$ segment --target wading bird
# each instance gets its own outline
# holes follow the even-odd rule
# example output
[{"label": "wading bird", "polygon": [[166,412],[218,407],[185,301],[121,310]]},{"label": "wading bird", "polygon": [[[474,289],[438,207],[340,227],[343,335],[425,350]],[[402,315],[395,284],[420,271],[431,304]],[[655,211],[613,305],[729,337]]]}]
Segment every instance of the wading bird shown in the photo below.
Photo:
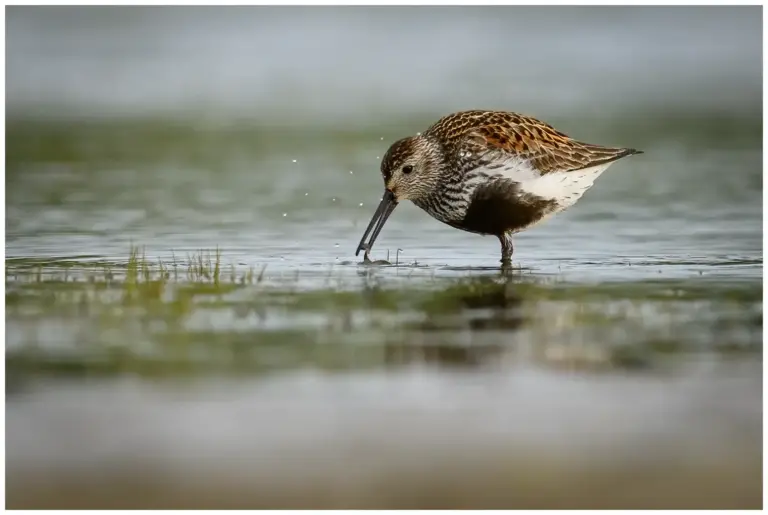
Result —
[{"label": "wading bird", "polygon": [[423,133],[395,141],[388,150],[380,164],[386,191],[359,244],[356,255],[364,249],[366,258],[386,221],[400,201],[409,200],[438,220],[458,229],[480,234],[497,236],[501,243],[501,261],[503,268],[510,265],[513,251],[512,236],[573,205],[605,170],[615,161],[626,156],[643,152],[629,148],[613,148],[580,142],[571,138],[547,124],[534,118],[510,112],[474,110],[454,113],[440,119]]}]

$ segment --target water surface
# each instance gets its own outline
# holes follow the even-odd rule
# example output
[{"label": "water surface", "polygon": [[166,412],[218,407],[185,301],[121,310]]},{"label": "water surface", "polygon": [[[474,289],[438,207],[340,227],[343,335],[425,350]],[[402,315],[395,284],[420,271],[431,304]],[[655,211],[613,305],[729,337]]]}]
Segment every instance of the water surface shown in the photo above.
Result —
[{"label": "water surface", "polygon": [[[762,157],[760,27],[756,8],[255,9],[130,9],[12,8],[8,14],[8,56],[6,170],[6,439],[9,506],[24,507],[623,508],[753,508],[761,505],[762,333]],[[353,252],[382,192],[379,162],[391,141],[423,130],[443,113],[470,108],[513,109],[540,117],[578,139],[646,151],[613,165],[575,207],[516,237],[513,274],[500,275],[498,241],[443,226],[407,202],[396,208],[371,255],[397,266],[363,266]],[[498,66],[497,48],[510,49],[519,64]]]}]

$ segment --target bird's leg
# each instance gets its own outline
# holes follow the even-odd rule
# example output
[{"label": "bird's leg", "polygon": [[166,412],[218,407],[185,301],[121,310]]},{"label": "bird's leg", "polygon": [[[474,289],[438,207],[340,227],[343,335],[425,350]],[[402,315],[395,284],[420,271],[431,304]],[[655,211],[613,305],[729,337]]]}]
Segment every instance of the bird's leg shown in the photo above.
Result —
[{"label": "bird's leg", "polygon": [[505,233],[498,236],[501,243],[501,254],[502,252],[501,260],[502,268],[506,268],[511,266],[511,258],[513,251],[512,237],[510,233]]}]

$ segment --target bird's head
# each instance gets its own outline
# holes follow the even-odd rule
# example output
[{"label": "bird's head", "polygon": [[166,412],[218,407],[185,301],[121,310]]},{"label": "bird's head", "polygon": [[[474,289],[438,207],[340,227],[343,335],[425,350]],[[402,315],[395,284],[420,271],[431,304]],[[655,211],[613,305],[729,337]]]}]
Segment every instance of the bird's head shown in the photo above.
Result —
[{"label": "bird's head", "polygon": [[[392,144],[385,154],[381,164],[381,173],[384,179],[385,189],[384,195],[359,244],[356,255],[362,250],[368,253],[387,219],[399,202],[403,200],[409,200],[417,202],[426,198],[432,194],[439,184],[441,171],[441,151],[438,145],[421,135],[400,139]],[[372,237],[366,244],[365,240],[370,232]]]},{"label": "bird's head", "polygon": [[383,177],[386,190],[392,192],[396,201],[407,200],[417,200],[429,195],[438,182],[440,169],[438,151],[434,143],[422,136],[418,135],[399,140],[392,144],[384,156],[381,165],[381,173]]}]

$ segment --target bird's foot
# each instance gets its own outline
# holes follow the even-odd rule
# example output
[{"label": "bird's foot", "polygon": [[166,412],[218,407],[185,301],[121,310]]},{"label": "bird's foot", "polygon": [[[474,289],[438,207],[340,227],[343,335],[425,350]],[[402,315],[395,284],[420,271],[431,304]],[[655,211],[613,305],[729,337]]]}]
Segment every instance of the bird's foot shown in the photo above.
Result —
[{"label": "bird's foot", "polygon": [[502,271],[507,270],[511,270],[512,266],[512,261],[513,247],[510,233],[506,233],[498,236],[501,244],[501,265]]},{"label": "bird's foot", "polygon": [[500,261],[501,265],[500,270],[502,275],[508,275],[512,273],[513,269],[511,257],[505,256]]}]

